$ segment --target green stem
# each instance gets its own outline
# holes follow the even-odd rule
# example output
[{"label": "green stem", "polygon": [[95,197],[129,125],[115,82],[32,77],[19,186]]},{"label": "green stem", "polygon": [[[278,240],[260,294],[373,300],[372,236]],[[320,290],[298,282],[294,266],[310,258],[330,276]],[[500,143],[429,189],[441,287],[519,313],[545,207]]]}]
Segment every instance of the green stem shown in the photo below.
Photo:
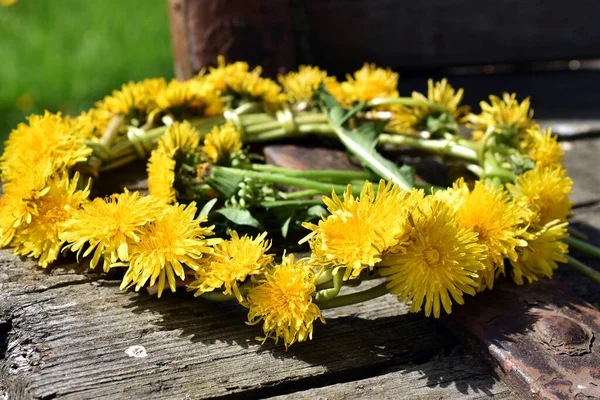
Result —
[{"label": "green stem", "polygon": [[268,164],[252,164],[252,170],[277,173],[287,176],[304,178],[318,180],[324,180],[330,182],[342,180],[342,184],[352,180],[367,180],[374,179],[374,175],[368,172],[362,171],[325,170],[297,170],[275,166]]},{"label": "green stem", "polygon": [[301,190],[292,192],[284,193],[285,199],[295,199],[299,198],[312,197],[317,195],[321,195],[321,193],[322,192],[311,189],[306,189],[308,190]]},{"label": "green stem", "polygon": [[[214,166],[213,169],[216,173],[219,169],[224,174],[228,174],[236,176],[248,177],[262,180],[266,182],[275,183],[289,186],[316,190],[323,194],[329,195],[333,191],[338,193],[342,193],[347,190],[347,186],[335,184],[319,182],[302,178],[291,177],[283,175],[266,172],[240,169],[218,166]],[[353,194],[356,196],[360,195],[361,187],[353,187]]]},{"label": "green stem", "polygon": [[449,109],[445,106],[436,103],[425,101],[419,100],[412,97],[399,97],[397,98],[377,98],[370,101],[366,103],[366,107],[372,107],[384,105],[393,105],[416,106],[425,106],[434,111],[441,112],[449,112]]},{"label": "green stem", "polygon": [[271,208],[291,206],[309,206],[323,204],[321,199],[303,199],[301,200],[287,200],[265,201],[261,202],[260,205],[265,208]]},{"label": "green stem", "polygon": [[477,163],[478,161],[478,157],[477,152],[467,146],[463,146],[453,141],[445,140],[431,140],[401,135],[379,134],[378,144],[390,144],[404,146],[435,153],[441,155],[454,157]]},{"label": "green stem", "polygon": [[340,290],[343,285],[343,271],[339,270],[333,276],[333,288],[325,289],[315,292],[314,296],[315,302],[323,302],[328,301],[335,298],[338,294]]},{"label": "green stem", "polygon": [[484,162],[483,166],[484,172],[484,178],[491,177],[495,177],[500,178],[505,181],[511,182],[516,179],[516,175],[509,171],[499,165],[492,153],[488,152],[484,156]]},{"label": "green stem", "polygon": [[566,243],[571,247],[575,248],[587,254],[600,258],[600,248],[581,240],[573,237],[569,237],[562,240]]},{"label": "green stem", "polygon": [[333,278],[333,274],[332,276],[333,269],[329,268],[322,272],[318,278],[315,283],[315,286],[318,286],[328,282],[332,280]]},{"label": "green stem", "polygon": [[567,265],[571,268],[577,272],[593,281],[595,283],[600,285],[600,272],[590,267],[576,259],[566,254],[567,261],[568,259]]},{"label": "green stem", "polygon": [[321,309],[328,309],[340,307],[359,303],[374,299],[383,296],[389,292],[386,286],[388,282],[384,282],[372,288],[367,290],[333,298],[328,300],[323,300],[315,298],[315,302],[319,307]]},{"label": "green stem", "polygon": [[572,226],[568,226],[568,230],[569,234],[573,237],[581,240],[586,241],[588,240],[588,235],[575,228]]},{"label": "green stem", "polygon": [[335,130],[328,124],[322,123],[317,124],[306,124],[298,125],[298,132],[302,134],[317,134],[328,137],[336,137]]}]

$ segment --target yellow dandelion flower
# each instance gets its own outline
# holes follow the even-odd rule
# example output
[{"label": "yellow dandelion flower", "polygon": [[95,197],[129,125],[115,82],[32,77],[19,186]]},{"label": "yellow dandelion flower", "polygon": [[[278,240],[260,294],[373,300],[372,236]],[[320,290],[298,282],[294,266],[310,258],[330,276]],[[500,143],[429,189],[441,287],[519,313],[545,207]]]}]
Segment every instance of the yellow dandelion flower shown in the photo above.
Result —
[{"label": "yellow dandelion flower", "polygon": [[556,165],[549,167],[538,167],[526,172],[518,177],[514,184],[506,184],[516,201],[520,202],[529,208],[534,214],[531,222],[537,226],[542,226],[555,219],[565,222],[570,213],[572,203],[567,196],[571,193],[573,182],[567,175],[566,170],[561,166]]},{"label": "yellow dandelion flower", "polygon": [[182,82],[173,79],[165,89],[158,93],[156,100],[157,107],[161,111],[171,113],[184,114],[191,113],[195,115],[218,115],[222,113],[223,109],[216,92],[214,88],[203,81],[198,79],[192,79]]},{"label": "yellow dandelion flower", "polygon": [[[365,182],[358,198],[353,197],[351,184],[341,200],[334,192],[331,199],[324,196],[323,200],[331,214],[327,217],[322,217],[318,224],[304,223],[304,227],[313,231],[300,242],[308,241],[313,255],[319,262],[345,268],[344,279],[355,278],[366,268],[372,269],[377,262],[381,261],[381,254],[388,248],[396,245],[399,239],[404,233],[404,213],[408,206],[411,195],[391,183],[386,184],[381,181],[376,195],[371,182]],[[412,196],[416,198],[424,196],[422,191],[414,191]]]},{"label": "yellow dandelion flower", "polygon": [[301,65],[298,72],[290,72],[285,75],[281,75],[277,78],[283,87],[290,101],[299,103],[311,101],[315,91],[322,82],[335,98],[339,93],[339,84],[335,77],[328,77],[326,71],[322,71],[318,67]]},{"label": "yellow dandelion flower", "polygon": [[459,304],[463,304],[463,293],[474,295],[479,271],[484,269],[482,261],[486,247],[477,243],[477,233],[461,226],[453,214],[453,210],[442,202],[434,198],[428,198],[412,211],[409,218],[410,232],[402,247],[386,254],[379,270],[381,274],[388,277],[389,282],[388,287],[391,293],[397,295],[399,300],[412,301],[411,312],[418,312],[424,305],[426,317],[433,314],[437,319],[440,315],[440,304],[447,313],[451,312],[452,299]]},{"label": "yellow dandelion flower", "polygon": [[240,62],[226,63],[225,58],[220,54],[217,61],[217,67],[208,67],[209,73],[199,77],[214,87],[214,89],[222,93],[228,89],[228,80],[234,76],[240,76],[249,73],[249,65],[245,62]]},{"label": "yellow dandelion flower", "polygon": [[33,218],[38,214],[37,204],[39,199],[47,194],[50,189],[48,181],[54,173],[50,161],[42,164],[24,166],[22,175],[17,179],[4,185],[2,188],[3,193],[0,203],[0,246],[3,247],[9,245],[18,229],[23,226],[31,223]]},{"label": "yellow dandelion flower", "polygon": [[189,122],[186,121],[182,122],[176,122],[169,126],[163,136],[159,139],[157,148],[153,150],[149,159],[147,167],[148,177],[148,188],[150,193],[154,198],[162,200],[168,204],[174,204],[177,200],[177,192],[174,187],[175,179],[175,171],[176,163],[175,159],[178,153],[189,153],[194,152],[199,145],[200,140],[199,134]]},{"label": "yellow dandelion flower", "polygon": [[93,108],[84,112],[74,119],[74,124],[85,132],[89,132],[91,137],[100,138],[106,130],[111,121],[114,116],[110,111]]},{"label": "yellow dandelion flower", "polygon": [[526,130],[535,124],[533,117],[534,112],[530,107],[530,99],[528,98],[519,103],[515,94],[504,93],[502,99],[493,95],[489,96],[490,103],[480,102],[481,114],[469,114],[468,119],[471,124],[473,138],[477,140],[481,140],[488,129],[492,127],[495,131],[508,132],[516,136],[521,136],[525,134]]},{"label": "yellow dandelion flower", "polygon": [[464,89],[455,90],[448,82],[446,78],[434,83],[433,80],[429,79],[427,97],[418,92],[412,92],[412,98],[424,103],[423,104],[411,107],[400,107],[393,111],[390,125],[400,131],[407,132],[417,132],[432,129],[428,124],[428,118],[438,118],[443,114],[439,110],[433,109],[426,103],[447,107],[447,114],[451,115],[454,123],[464,123],[470,107],[461,105],[464,93]]},{"label": "yellow dandelion flower", "polygon": [[32,165],[41,165],[50,162],[52,170],[58,172],[62,169],[71,167],[77,163],[85,161],[92,152],[91,148],[84,145],[85,138],[81,131],[77,129],[72,120],[68,118],[64,118],[59,114],[46,113],[42,116],[38,115],[29,116],[27,124],[22,123],[12,132],[5,144],[4,152],[0,158],[1,180],[6,181],[12,181],[27,172],[23,170]]},{"label": "yellow dandelion flower", "polygon": [[294,255],[284,256],[281,264],[270,269],[264,274],[264,278],[258,280],[257,285],[248,290],[247,301],[243,304],[249,309],[248,318],[250,324],[256,324],[263,320],[264,338],[259,338],[264,342],[271,337],[277,342],[281,337],[287,349],[293,343],[312,339],[313,323],[318,318],[325,322],[317,305],[312,302],[312,296],[315,291],[315,277],[312,266],[304,260],[294,261]]},{"label": "yellow dandelion flower", "polygon": [[214,252],[202,259],[203,268],[196,273],[196,280],[188,285],[188,290],[196,290],[195,296],[218,289],[224,288],[224,294],[234,294],[240,303],[243,299],[238,286],[238,282],[243,282],[249,277],[263,272],[265,267],[273,261],[273,254],[266,254],[271,245],[269,241],[265,240],[267,233],[265,232],[253,239],[245,235],[240,238],[236,231],[231,231],[231,239],[221,242],[214,246]]},{"label": "yellow dandelion flower", "polygon": [[7,7],[12,5],[16,3],[19,0],[1,0],[0,3],[0,5],[5,6]]},{"label": "yellow dandelion flower", "polygon": [[281,93],[281,87],[275,82],[269,79],[261,77],[262,67],[257,67],[250,71],[247,63],[243,62],[237,62],[230,64],[226,63],[224,57],[218,56],[218,66],[214,68],[209,68],[209,73],[201,78],[202,82],[207,82],[212,87],[224,96],[235,94],[248,100],[256,100],[263,101],[267,110],[273,111],[279,108],[286,101],[287,96]]},{"label": "yellow dandelion flower", "polygon": [[[202,228],[201,223],[206,221],[206,217],[194,220],[197,209],[193,201],[187,207],[183,205],[175,206],[166,206],[162,214],[153,221],[143,226],[139,234],[139,241],[130,244],[128,268],[123,278],[121,290],[135,285],[136,292],[149,281],[150,285],[158,284],[158,297],[160,297],[167,281],[172,292],[176,291],[176,283],[175,276],[185,280],[185,272],[184,265],[196,271],[200,269],[200,260],[203,254],[211,252],[210,244],[213,242],[204,238],[213,234],[213,226]],[[123,265],[118,262],[115,266]]]},{"label": "yellow dandelion flower", "polygon": [[558,268],[557,262],[567,263],[567,259],[564,255],[568,253],[568,246],[562,240],[569,236],[567,229],[567,223],[556,220],[547,223],[541,229],[528,232],[525,237],[527,240],[527,247],[518,248],[518,258],[515,260],[511,260],[511,275],[515,283],[522,285],[526,279],[529,283],[536,281],[542,277],[551,278],[554,270]]},{"label": "yellow dandelion flower", "polygon": [[30,223],[18,230],[11,245],[15,247],[14,254],[39,258],[38,264],[44,268],[57,259],[62,246],[60,235],[63,231],[63,225],[71,216],[70,210],[79,209],[87,200],[89,193],[89,189],[77,190],[78,174],[70,181],[66,175],[52,179],[49,183],[49,189],[45,195],[35,200],[37,213],[32,219]]},{"label": "yellow dandelion flower", "polygon": [[564,152],[560,146],[556,137],[552,135],[551,129],[544,130],[538,125],[536,125],[526,131],[526,135],[521,144],[522,149],[531,159],[535,161],[536,166],[543,167],[558,165],[562,164],[564,156]]},{"label": "yellow dandelion flower", "polygon": [[365,63],[363,67],[352,75],[347,75],[347,81],[341,83],[341,88],[343,92],[343,103],[348,104],[363,101],[369,101],[381,97],[398,97],[398,79],[399,75],[388,68],[386,69],[380,68],[373,64]]},{"label": "yellow dandelion flower", "polygon": [[164,135],[159,140],[159,146],[166,150],[168,152],[176,152],[174,151],[189,152],[194,151],[199,146],[200,140],[200,134],[187,120],[182,122],[175,122],[168,127]]},{"label": "yellow dandelion flower", "polygon": [[177,200],[177,192],[174,186],[176,161],[173,159],[172,154],[160,147],[152,151],[147,165],[148,181],[148,189],[151,196],[152,197],[162,201],[167,204],[174,204]]},{"label": "yellow dandelion flower", "polygon": [[512,261],[517,260],[517,247],[527,246],[527,242],[519,237],[523,230],[522,226],[528,216],[528,211],[518,204],[511,201],[509,196],[504,188],[495,188],[492,184],[487,184],[482,181],[477,181],[472,191],[469,190],[462,179],[454,183],[454,191],[461,199],[450,203],[460,224],[464,227],[477,232],[477,243],[481,244],[486,246],[484,264],[485,270],[480,272],[480,291],[486,288],[492,289],[495,277],[500,273],[504,274],[504,259],[507,258]]},{"label": "yellow dandelion flower", "polygon": [[231,155],[241,149],[243,145],[242,139],[240,134],[233,124],[229,122],[223,125],[213,127],[210,133],[206,135],[202,149],[203,152],[206,158],[211,164],[224,165],[229,165]]},{"label": "yellow dandelion flower", "polygon": [[80,209],[72,210],[72,216],[62,226],[63,230],[60,235],[61,241],[70,243],[65,248],[77,253],[78,257],[85,248],[84,257],[94,253],[89,266],[94,269],[102,256],[104,257],[103,270],[108,271],[110,265],[119,261],[127,261],[129,257],[129,243],[139,242],[139,236],[142,226],[154,220],[162,211],[162,206],[151,198],[147,196],[141,197],[138,192],[131,193],[125,189],[124,193],[114,194],[107,199],[97,198],[86,204]]},{"label": "yellow dandelion flower", "polygon": [[167,86],[166,81],[162,78],[156,78],[152,79],[148,79],[138,82],[130,82],[123,84],[120,90],[114,90],[111,94],[95,104],[95,108],[99,110],[106,111],[113,115],[119,114],[125,116],[144,116],[152,111],[156,108],[156,98],[158,94],[165,90]]}]

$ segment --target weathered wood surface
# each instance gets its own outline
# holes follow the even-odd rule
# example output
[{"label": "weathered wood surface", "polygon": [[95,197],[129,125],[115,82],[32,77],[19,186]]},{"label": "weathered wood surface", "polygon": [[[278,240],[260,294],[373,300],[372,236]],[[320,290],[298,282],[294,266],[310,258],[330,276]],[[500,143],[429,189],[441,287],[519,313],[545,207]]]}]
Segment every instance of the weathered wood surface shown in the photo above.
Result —
[{"label": "weathered wood surface", "polygon": [[[394,369],[381,375],[365,379],[297,392],[291,394],[274,397],[279,400],[288,399],[325,400],[346,399],[434,399],[438,400],[447,399],[455,400],[478,399],[514,399],[514,395],[506,389],[490,375],[486,375],[479,372],[485,369],[480,360],[472,355],[464,353],[450,356],[423,364],[400,369]],[[465,352],[465,348],[458,348],[458,352]]]},{"label": "weathered wood surface", "polygon": [[[169,295],[159,300],[142,293],[119,292],[117,281],[68,266],[41,271],[28,261],[21,261],[4,250],[0,254],[1,287],[0,326],[4,341],[0,374],[3,390],[12,398],[146,398],[155,396],[165,398],[218,398],[239,395],[256,398],[374,375],[391,367],[411,363],[425,363],[457,344],[456,339],[432,320],[407,312],[407,308],[390,296],[361,306],[327,312],[327,326],[317,326],[315,341],[294,346],[287,353],[282,346],[269,343],[263,346],[254,340],[260,329],[244,325],[245,311],[237,306],[209,303],[186,294]],[[474,382],[484,382],[490,392],[506,392],[504,386],[493,381],[485,367],[473,371]],[[131,358],[124,352],[131,346],[143,346],[149,356],[142,358]]]},{"label": "weathered wood surface", "polygon": [[[268,343],[261,346],[254,338],[260,334],[260,327],[244,325],[245,310],[233,305],[208,303],[183,292],[156,299],[144,293],[118,291],[119,274],[106,275],[87,270],[85,266],[59,265],[46,271],[36,268],[32,261],[21,259],[4,250],[0,254],[0,398],[18,399],[145,398],[261,398],[278,395],[290,398],[452,398],[513,397],[504,384],[498,381],[482,360],[465,351],[456,338],[434,320],[407,313],[407,307],[389,296],[358,306],[326,311],[327,325],[316,324],[314,341],[295,345],[286,352],[281,344]],[[595,175],[600,139],[571,142],[566,163],[575,181],[575,222],[597,241],[600,224],[598,204],[600,183]],[[562,267],[559,278],[594,303],[600,301],[597,288]],[[132,346],[143,346],[148,356],[139,358],[128,356],[125,351]]]}]

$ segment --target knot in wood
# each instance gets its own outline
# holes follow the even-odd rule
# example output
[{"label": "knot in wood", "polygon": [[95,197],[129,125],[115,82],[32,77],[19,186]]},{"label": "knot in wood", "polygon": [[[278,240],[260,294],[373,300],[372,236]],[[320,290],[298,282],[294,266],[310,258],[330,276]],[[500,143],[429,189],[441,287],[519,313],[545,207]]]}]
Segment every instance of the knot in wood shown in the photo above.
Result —
[{"label": "knot in wood", "polygon": [[547,311],[536,313],[539,318],[535,324],[535,330],[538,340],[548,348],[557,354],[574,355],[582,355],[590,352],[591,343],[593,335],[591,331],[576,321],[558,314]]}]

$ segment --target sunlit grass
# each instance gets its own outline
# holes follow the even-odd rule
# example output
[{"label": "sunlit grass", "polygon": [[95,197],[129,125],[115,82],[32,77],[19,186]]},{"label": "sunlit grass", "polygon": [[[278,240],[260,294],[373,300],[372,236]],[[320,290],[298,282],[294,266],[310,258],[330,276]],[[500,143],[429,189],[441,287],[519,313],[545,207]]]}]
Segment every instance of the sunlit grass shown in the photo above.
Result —
[{"label": "sunlit grass", "polygon": [[46,109],[74,114],[91,107],[93,103],[120,86],[123,82],[156,76],[172,77],[173,72],[166,0],[21,0],[11,7],[0,7],[0,137],[3,141],[13,127],[31,113],[38,113]]}]

